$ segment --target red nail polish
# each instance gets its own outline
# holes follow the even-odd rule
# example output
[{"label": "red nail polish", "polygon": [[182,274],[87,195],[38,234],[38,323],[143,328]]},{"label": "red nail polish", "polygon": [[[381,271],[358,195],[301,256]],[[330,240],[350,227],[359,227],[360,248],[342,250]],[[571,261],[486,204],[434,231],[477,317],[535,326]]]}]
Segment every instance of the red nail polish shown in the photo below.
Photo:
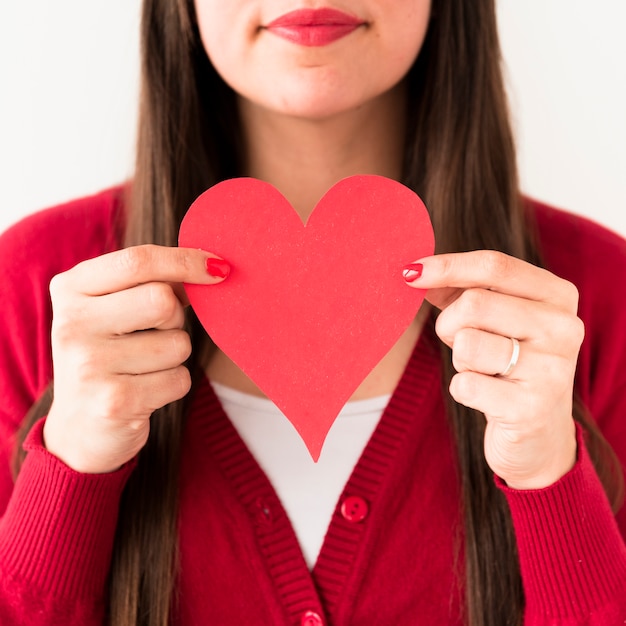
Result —
[{"label": "red nail polish", "polygon": [[413,263],[405,266],[402,273],[404,278],[406,282],[410,283],[416,280],[421,277],[423,269],[423,264],[419,263]]},{"label": "red nail polish", "polygon": [[226,261],[222,259],[213,258],[211,257],[206,259],[206,267],[207,273],[214,277],[219,278],[225,278],[229,276],[230,270],[230,264]]}]

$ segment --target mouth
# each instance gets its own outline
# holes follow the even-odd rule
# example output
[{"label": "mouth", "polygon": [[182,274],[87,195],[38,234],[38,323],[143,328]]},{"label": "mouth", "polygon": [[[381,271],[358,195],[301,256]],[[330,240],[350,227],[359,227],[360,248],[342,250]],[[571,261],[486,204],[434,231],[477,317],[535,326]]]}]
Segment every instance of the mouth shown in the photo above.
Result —
[{"label": "mouth", "polygon": [[352,15],[331,8],[321,8],[319,9],[299,9],[283,15],[274,20],[264,27],[267,31],[286,40],[299,45],[311,47],[324,46],[329,44],[348,35],[361,26],[365,26],[366,22]]}]

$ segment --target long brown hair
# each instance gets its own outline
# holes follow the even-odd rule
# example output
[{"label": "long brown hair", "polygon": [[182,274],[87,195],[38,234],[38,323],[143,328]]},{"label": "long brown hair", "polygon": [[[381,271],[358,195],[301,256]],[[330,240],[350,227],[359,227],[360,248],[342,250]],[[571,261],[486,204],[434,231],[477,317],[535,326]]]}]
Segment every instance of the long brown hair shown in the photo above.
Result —
[{"label": "long brown hair", "polygon": [[[501,73],[494,0],[434,0],[432,20],[422,50],[408,77],[408,117],[403,182],[421,194],[431,211],[439,252],[496,249],[539,264],[539,258],[518,189],[514,149]],[[179,224],[188,206],[200,192],[220,180],[242,174],[243,152],[234,94],[218,76],[202,48],[192,0],[144,0],[142,24],[142,81],[136,173],[129,193],[124,246],[149,242],[175,246]],[[153,415],[150,437],[123,495],[110,578],[109,622],[115,626],[166,626],[174,604],[176,579],[178,470],[187,399],[162,408]],[[524,601],[514,534],[507,502],[496,487],[483,455],[484,416],[449,400],[449,423],[457,445],[464,525],[462,534],[465,571],[460,573],[466,593],[466,622],[474,626],[521,625]],[[575,416],[587,429],[590,451],[615,509],[624,489],[613,452],[576,402]],[[444,390],[454,373],[449,350],[442,346]],[[49,395],[32,409],[24,428],[24,433],[50,402]],[[203,341],[197,321],[189,313],[188,328],[196,347]],[[195,372],[199,367],[197,349],[188,366]]]}]

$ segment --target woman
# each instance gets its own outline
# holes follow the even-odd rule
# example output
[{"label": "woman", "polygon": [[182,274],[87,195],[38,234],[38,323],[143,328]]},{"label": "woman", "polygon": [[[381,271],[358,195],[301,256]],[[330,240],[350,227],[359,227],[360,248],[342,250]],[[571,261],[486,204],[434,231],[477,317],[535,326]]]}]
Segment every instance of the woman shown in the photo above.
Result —
[{"label": "woman", "polygon": [[[136,174],[128,190],[116,189],[30,218],[3,236],[2,253],[7,270],[2,353],[2,425],[7,459],[23,438],[26,453],[17,453],[15,487],[6,469],[1,485],[7,509],[2,521],[2,622],[28,624],[413,624],[617,624],[626,619],[626,517],[614,518],[622,499],[626,441],[625,320],[618,289],[626,276],[625,242],[594,225],[520,198],[500,72],[493,2],[365,0],[332,4],[314,12],[297,3],[205,0],[172,3],[144,2],[142,97]],[[212,285],[228,279],[228,261],[205,251],[173,249],[182,215],[197,195],[222,179],[248,174],[275,184],[304,219],[324,192],[341,178],[354,174],[382,174],[403,182],[421,194],[432,214],[439,256],[418,260],[405,269],[406,286],[429,289],[428,301],[401,339],[354,394],[354,402],[384,399],[370,430],[351,458],[332,460],[329,488],[336,496],[329,517],[310,534],[297,526],[301,510],[271,455],[269,437],[250,438],[235,398],[245,397],[259,418],[258,389],[207,337],[184,304],[181,282]],[[52,328],[47,288],[49,280],[55,319]],[[541,257],[551,271],[536,268]]]}]

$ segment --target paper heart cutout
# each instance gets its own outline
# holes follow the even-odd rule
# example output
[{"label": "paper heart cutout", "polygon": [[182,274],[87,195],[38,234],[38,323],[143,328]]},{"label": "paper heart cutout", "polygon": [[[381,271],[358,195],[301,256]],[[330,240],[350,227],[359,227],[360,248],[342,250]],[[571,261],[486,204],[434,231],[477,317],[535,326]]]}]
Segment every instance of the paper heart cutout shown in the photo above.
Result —
[{"label": "paper heart cutout", "polygon": [[192,204],[180,227],[179,246],[203,249],[227,260],[232,268],[226,281],[213,286],[184,285],[192,307],[214,343],[244,371],[287,417],[299,433],[314,460],[318,460],[325,438],[338,414],[358,386],[404,332],[421,305],[426,292],[406,286],[402,273],[404,265],[434,252],[434,236],[427,210],[417,195],[402,184],[380,176],[354,176],[339,181],[320,200],[305,225],[285,197],[270,184],[251,178],[228,179],[207,190]]}]

